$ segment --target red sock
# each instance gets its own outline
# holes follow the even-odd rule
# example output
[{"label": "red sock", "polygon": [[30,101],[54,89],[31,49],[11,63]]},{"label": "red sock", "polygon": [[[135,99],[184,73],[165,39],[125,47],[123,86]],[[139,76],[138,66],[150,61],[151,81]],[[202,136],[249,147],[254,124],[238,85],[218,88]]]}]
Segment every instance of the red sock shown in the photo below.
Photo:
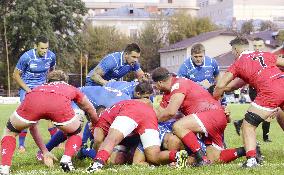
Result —
[{"label": "red sock", "polygon": [[98,153],[97,153],[95,158],[93,159],[95,160],[99,160],[103,161],[103,162],[105,165],[107,161],[110,156],[110,153],[108,151],[104,150],[99,150]]},{"label": "red sock", "polygon": [[27,133],[27,131],[21,131],[21,134],[20,132],[19,137],[26,137]]},{"label": "red sock", "polygon": [[228,149],[222,150],[220,154],[219,161],[223,163],[227,163],[232,161],[238,158],[237,149],[233,148],[234,149]]},{"label": "red sock", "polygon": [[1,165],[4,166],[4,165],[11,166],[11,163],[12,159],[16,146],[16,138],[12,136],[4,136],[2,140],[1,141],[1,148],[2,158]]},{"label": "red sock", "polygon": [[53,128],[48,128],[48,130],[50,134],[51,137],[59,130],[55,127],[51,127]]},{"label": "red sock", "polygon": [[65,143],[65,148],[64,155],[66,155],[72,157],[80,148],[82,144],[82,138],[78,135],[74,135],[70,137],[67,140],[66,145]]},{"label": "red sock", "polygon": [[256,157],[256,149],[252,150],[246,152],[246,156],[247,158]]},{"label": "red sock", "polygon": [[176,161],[175,158],[177,151],[175,150],[171,150],[169,153],[169,158],[170,162],[175,162]]},{"label": "red sock", "polygon": [[195,134],[196,133],[194,133],[191,131],[189,132],[182,138],[182,142],[194,153],[201,149],[200,145]]}]

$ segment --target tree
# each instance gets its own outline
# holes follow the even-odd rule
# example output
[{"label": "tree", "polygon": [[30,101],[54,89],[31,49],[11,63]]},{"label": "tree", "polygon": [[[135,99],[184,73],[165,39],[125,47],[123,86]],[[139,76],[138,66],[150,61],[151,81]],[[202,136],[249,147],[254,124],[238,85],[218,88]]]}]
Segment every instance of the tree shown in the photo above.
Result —
[{"label": "tree", "polygon": [[260,24],[260,31],[271,30],[276,30],[277,29],[277,25],[271,21],[262,21]]},{"label": "tree", "polygon": [[139,32],[138,41],[139,44],[142,50],[141,55],[140,62],[143,69],[143,70],[147,72],[152,70],[160,65],[160,58],[158,50],[162,47],[163,47],[166,37],[167,32],[162,32],[165,31],[165,21],[161,20],[155,20],[157,21],[153,21],[146,23],[145,27]]},{"label": "tree", "polygon": [[89,61],[89,68],[92,68],[96,66],[103,57],[112,52],[116,51],[120,51],[124,49],[129,41],[128,37],[118,32],[115,28],[115,27],[104,26],[98,27],[94,27],[90,25],[87,25],[87,26],[81,34],[81,36],[80,36],[84,42],[82,44],[83,52],[88,55]]},{"label": "tree", "polygon": [[244,22],[241,27],[241,33],[244,34],[249,34],[254,31],[254,29],[253,20],[249,20],[249,21]]},{"label": "tree", "polygon": [[209,19],[210,18],[196,18],[192,17],[181,11],[180,11],[176,13],[169,19],[169,41],[170,43],[174,43],[183,40],[183,39],[192,37],[200,34],[201,33],[212,31],[217,29],[217,26],[212,23]]},{"label": "tree", "polygon": [[281,44],[279,45],[283,45],[284,43],[284,30],[279,30],[277,37],[277,41]]},{"label": "tree", "polygon": [[[75,64],[69,64],[70,60],[73,60],[70,62],[76,62],[79,50],[80,47],[76,44],[76,36],[80,31],[83,25],[82,17],[86,14],[87,10],[83,3],[79,0],[24,0],[26,1],[18,0],[5,0],[0,2],[1,13],[4,8],[8,12],[1,16],[0,26],[3,26],[3,16],[7,17],[7,35],[10,51],[10,59],[11,65],[15,66],[15,64],[22,53],[34,46],[34,39],[39,35],[46,35],[50,40],[50,49],[56,52],[58,67],[69,70],[76,67]],[[2,34],[3,32],[2,27],[0,27]],[[65,57],[70,55],[72,57]]]}]

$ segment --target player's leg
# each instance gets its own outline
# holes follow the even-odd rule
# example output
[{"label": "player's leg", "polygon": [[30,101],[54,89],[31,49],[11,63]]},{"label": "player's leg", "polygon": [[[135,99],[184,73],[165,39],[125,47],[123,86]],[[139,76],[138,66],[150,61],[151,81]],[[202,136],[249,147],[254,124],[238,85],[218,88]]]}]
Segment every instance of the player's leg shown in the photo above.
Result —
[{"label": "player's leg", "polygon": [[48,132],[50,133],[50,137],[51,137],[58,131],[57,127],[53,125],[51,121],[48,121]]},{"label": "player's leg", "polygon": [[10,117],[7,123],[6,127],[4,131],[4,134],[1,141],[1,151],[2,155],[1,164],[1,173],[4,174],[9,174],[10,167],[12,162],[12,158],[16,147],[16,138],[15,138],[21,131],[22,130],[27,128],[31,126],[32,124],[33,123],[28,123],[23,121],[21,117],[15,112],[10,116]]},{"label": "player's leg", "polygon": [[82,144],[82,131],[81,133],[82,127],[82,121],[80,116],[75,115],[71,120],[66,123],[62,124],[63,123],[55,123],[58,128],[64,132],[67,136],[67,140],[65,146],[64,154],[61,159],[60,162],[61,168],[66,172],[71,171],[75,169],[72,163],[71,159],[80,148]]},{"label": "player's leg", "polygon": [[199,143],[197,138],[196,133],[202,133],[207,132],[203,130],[206,128],[203,126],[204,127],[199,126],[202,124],[203,125],[195,114],[194,115],[190,115],[182,118],[176,122],[175,123],[173,127],[173,131],[175,135],[180,138],[185,145],[186,146],[192,151],[195,156],[196,161],[199,166],[200,163],[200,165],[207,162],[207,159],[204,153],[202,152],[201,147]]},{"label": "player's leg", "polygon": [[272,142],[269,138],[270,123],[271,122],[265,121],[262,123],[263,137],[263,141],[266,142]]},{"label": "player's leg", "polygon": [[247,160],[244,164],[243,167],[254,167],[258,165],[256,158],[257,153],[256,146],[256,129],[260,123],[264,121],[274,110],[274,109],[265,108],[260,106],[255,103],[252,103],[252,104],[249,108],[247,113],[245,115],[244,122],[243,120],[242,132],[244,144],[246,150],[246,154]]}]

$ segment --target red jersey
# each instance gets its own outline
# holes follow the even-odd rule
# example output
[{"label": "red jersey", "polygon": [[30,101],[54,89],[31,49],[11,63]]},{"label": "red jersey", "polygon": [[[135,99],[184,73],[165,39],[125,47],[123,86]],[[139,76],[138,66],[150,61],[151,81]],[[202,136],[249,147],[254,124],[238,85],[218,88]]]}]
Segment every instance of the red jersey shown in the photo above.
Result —
[{"label": "red jersey", "polygon": [[188,79],[182,78],[177,78],[173,77],[172,80],[172,85],[171,92],[165,93],[164,93],[162,101],[160,105],[164,108],[167,106],[172,95],[176,93],[181,93],[185,95],[183,102],[180,107],[180,111],[185,115],[189,115],[190,114],[203,112],[209,110],[215,109],[219,109],[223,110],[219,101],[216,101],[209,92],[202,87],[196,83]]},{"label": "red jersey", "polygon": [[55,83],[50,83],[38,86],[28,93],[27,94],[23,102],[17,109],[17,113],[22,117],[30,121],[37,121],[41,119],[46,119],[51,120],[55,122],[60,123],[70,120],[74,117],[74,111],[71,106],[71,101],[79,102],[84,98],[84,94],[74,87],[66,83],[62,82],[53,82]]},{"label": "red jersey", "polygon": [[277,59],[275,55],[271,53],[267,52],[251,52],[247,51],[242,53],[238,59],[228,68],[228,71],[232,73],[235,79],[235,77],[239,77],[252,86],[257,89],[265,84],[266,84],[271,80],[279,78],[279,76],[283,75],[282,71],[276,66],[276,63]]},{"label": "red jersey", "polygon": [[145,129],[151,129],[158,130],[158,122],[155,111],[154,111],[152,107],[144,103],[137,100],[126,100],[118,103],[117,103],[110,108],[106,109],[100,116],[100,118],[96,125],[96,127],[101,127],[107,134],[109,128],[117,116],[124,116],[128,117],[132,119],[138,124],[137,128],[132,132],[142,135],[145,131]]}]

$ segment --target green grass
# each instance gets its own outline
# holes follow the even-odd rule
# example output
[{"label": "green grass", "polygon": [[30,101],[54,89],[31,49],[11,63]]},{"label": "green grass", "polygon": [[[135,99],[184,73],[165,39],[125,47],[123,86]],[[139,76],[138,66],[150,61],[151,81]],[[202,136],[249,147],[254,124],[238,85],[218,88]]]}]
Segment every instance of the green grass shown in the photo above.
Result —
[{"label": "green grass", "polygon": [[[284,169],[283,167],[284,163],[283,159],[284,155],[284,147],[282,143],[284,143],[283,131],[278,125],[276,121],[272,121],[270,132],[272,143],[264,143],[262,140],[262,129],[258,127],[257,133],[257,137],[261,145],[262,151],[265,157],[265,162],[263,166],[253,169],[241,169],[240,166],[244,159],[244,158],[235,161],[229,164],[223,165],[214,165],[206,167],[179,169],[174,169],[167,166],[154,167],[134,166],[127,165],[123,166],[111,166],[106,170],[102,171],[96,174],[126,174],[130,175],[135,174],[139,175],[146,174],[179,174],[210,175],[214,174],[233,175],[258,174],[272,175],[284,173]],[[65,174],[61,170],[57,162],[54,169],[49,169],[35,159],[35,155],[38,150],[29,133],[26,144],[28,150],[23,155],[16,151],[14,157],[12,167],[12,174],[17,175],[24,175],[35,174],[40,175],[42,174],[47,175],[51,174],[58,175]],[[236,134],[232,123],[227,126],[225,133],[225,139],[228,147],[237,147],[242,146],[242,142],[239,136]],[[1,134],[3,129],[9,116],[17,106],[15,105],[0,105],[0,112],[1,116],[0,118]],[[238,105],[232,104],[230,107],[232,111],[232,119],[241,119],[247,108],[249,105]],[[83,160],[85,161],[74,160],[75,167],[79,169],[75,172],[70,174],[85,174],[82,173],[92,160]],[[46,142],[49,138],[49,134],[47,131],[47,121],[41,121],[40,124],[41,133],[42,133]],[[63,150],[56,148],[53,152],[59,159],[63,153]]]}]

